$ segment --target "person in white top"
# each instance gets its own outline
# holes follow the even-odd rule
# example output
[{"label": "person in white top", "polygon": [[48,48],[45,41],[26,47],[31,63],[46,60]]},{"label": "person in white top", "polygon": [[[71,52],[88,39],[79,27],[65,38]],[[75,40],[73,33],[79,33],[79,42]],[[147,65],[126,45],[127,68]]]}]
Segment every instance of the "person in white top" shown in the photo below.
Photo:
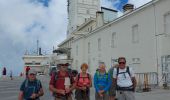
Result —
[{"label": "person in white top", "polygon": [[116,85],[117,91],[117,96],[118,100],[135,100],[134,91],[135,93],[136,82],[135,75],[133,69],[127,66],[126,65],[126,58],[124,57],[119,57],[118,60],[118,67],[116,68],[115,69],[113,73],[113,81],[117,86]]}]

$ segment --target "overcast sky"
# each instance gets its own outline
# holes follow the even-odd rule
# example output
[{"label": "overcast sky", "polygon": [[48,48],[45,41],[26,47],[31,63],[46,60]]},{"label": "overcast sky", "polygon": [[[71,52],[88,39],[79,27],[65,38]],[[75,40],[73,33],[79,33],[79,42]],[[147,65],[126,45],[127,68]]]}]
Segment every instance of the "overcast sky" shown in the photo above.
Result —
[{"label": "overcast sky", "polygon": [[[36,51],[36,44],[37,38],[39,41],[39,46],[43,48],[42,49],[43,53],[51,53],[52,51],[53,46],[57,48],[57,43],[58,44],[66,38],[67,22],[67,0],[0,0],[0,69],[1,71],[3,67],[7,67],[7,71],[12,70],[16,74],[20,73],[23,69],[23,64],[22,57],[24,54],[26,50],[27,50],[32,53]],[[135,5],[136,8],[152,0],[101,0],[101,5],[105,7],[113,8],[121,11],[122,6],[127,3],[131,3]]]}]

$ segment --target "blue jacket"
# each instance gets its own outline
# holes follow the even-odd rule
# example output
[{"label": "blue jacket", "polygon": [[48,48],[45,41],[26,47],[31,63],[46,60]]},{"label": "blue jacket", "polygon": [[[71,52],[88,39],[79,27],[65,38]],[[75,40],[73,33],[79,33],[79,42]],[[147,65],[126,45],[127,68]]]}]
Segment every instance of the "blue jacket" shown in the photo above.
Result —
[{"label": "blue jacket", "polygon": [[103,74],[103,75],[98,72],[96,72],[94,76],[94,84],[96,92],[99,92],[99,90],[104,90],[106,93],[108,91],[112,83],[110,74],[108,73]]}]

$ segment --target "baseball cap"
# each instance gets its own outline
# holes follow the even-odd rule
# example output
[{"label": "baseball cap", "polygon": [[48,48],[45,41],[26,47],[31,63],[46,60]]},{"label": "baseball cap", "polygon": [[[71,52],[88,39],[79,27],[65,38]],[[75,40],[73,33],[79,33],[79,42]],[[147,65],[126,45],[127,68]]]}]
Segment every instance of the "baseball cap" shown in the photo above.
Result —
[{"label": "baseball cap", "polygon": [[28,73],[29,74],[36,74],[36,71],[34,69],[30,69]]}]

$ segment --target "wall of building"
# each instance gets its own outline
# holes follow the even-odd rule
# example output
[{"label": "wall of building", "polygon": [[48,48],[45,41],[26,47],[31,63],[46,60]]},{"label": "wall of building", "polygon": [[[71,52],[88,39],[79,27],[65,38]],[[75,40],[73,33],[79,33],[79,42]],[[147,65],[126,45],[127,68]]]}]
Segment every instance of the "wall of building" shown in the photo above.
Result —
[{"label": "wall of building", "polygon": [[[99,60],[100,61],[104,61],[107,66],[107,70],[111,65],[111,59],[115,59],[119,57],[120,56],[125,56],[127,59],[127,64],[133,67],[137,73],[144,72],[157,72],[161,70],[161,64],[160,59],[161,55],[170,54],[169,37],[162,36],[158,37],[158,33],[163,33],[164,26],[163,19],[164,21],[163,16],[166,12],[170,11],[169,8],[170,1],[166,0],[162,1],[161,0],[154,5],[152,5],[152,4],[142,9],[140,8],[132,13],[133,14],[123,16],[120,20],[115,21],[108,25],[102,26],[104,27],[100,30],[86,37],[84,43],[85,43],[83,48],[82,46],[81,39],[77,40],[73,44],[74,46],[71,48],[75,48],[75,44],[76,45],[81,45],[80,54],[84,53],[84,56],[80,55],[77,55],[76,58],[73,55],[73,59],[78,59],[80,65],[83,61],[89,63],[90,71],[90,72],[94,73],[98,65]],[[132,42],[132,27],[134,26],[136,25],[138,26],[139,40],[136,42]],[[112,48],[111,44],[112,38],[112,33],[115,33],[115,44]],[[98,50],[98,39],[101,39],[101,50]],[[88,52],[88,45],[90,42],[90,52]],[[72,52],[75,52],[75,49],[72,49]],[[85,50],[82,52],[81,51],[81,49]]]},{"label": "wall of building", "polygon": [[48,59],[50,59],[48,57],[44,56],[40,56],[36,55],[38,56],[29,55],[25,55],[23,56],[24,66],[28,66],[32,69],[34,69],[38,72],[44,72],[45,67],[44,66],[42,63]]}]

